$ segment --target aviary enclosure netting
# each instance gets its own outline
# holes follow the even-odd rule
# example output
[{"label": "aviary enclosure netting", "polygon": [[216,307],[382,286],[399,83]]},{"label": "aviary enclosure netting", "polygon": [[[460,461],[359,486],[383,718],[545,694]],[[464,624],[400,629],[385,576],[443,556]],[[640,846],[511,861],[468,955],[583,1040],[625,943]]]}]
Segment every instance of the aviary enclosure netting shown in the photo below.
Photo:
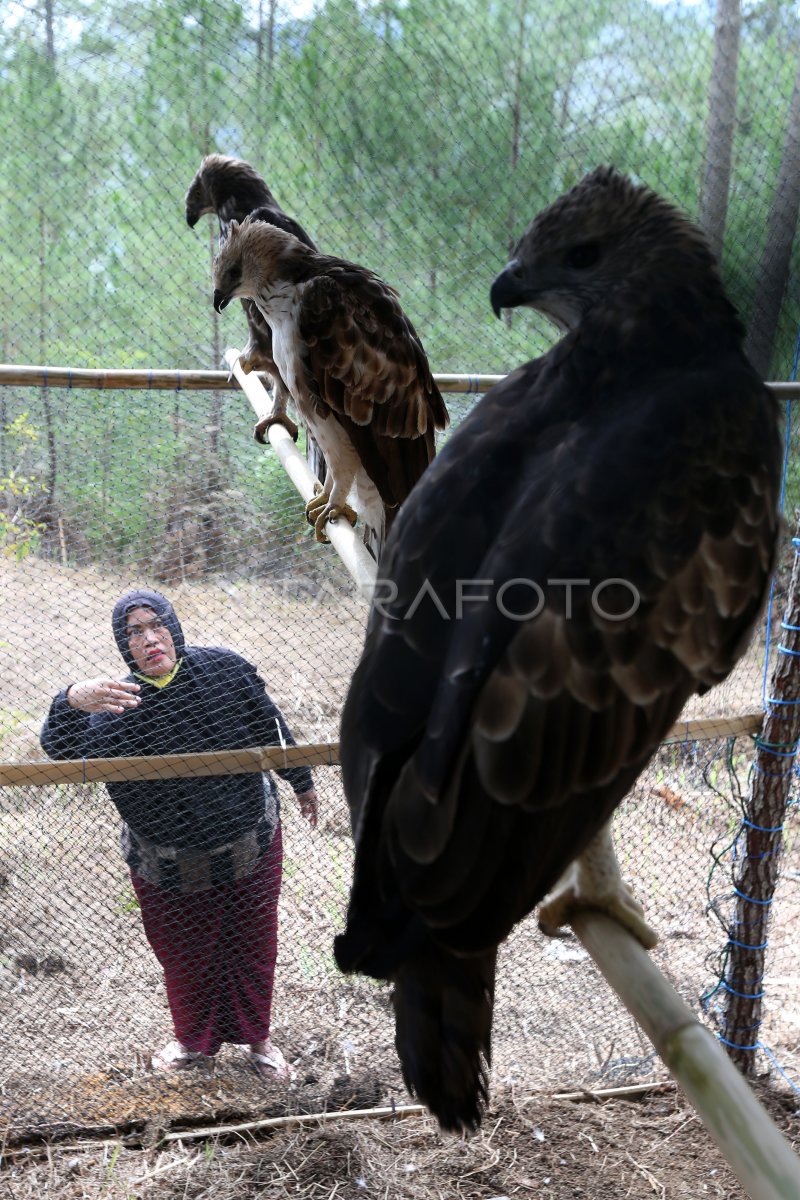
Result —
[{"label": "aviary enclosure netting", "polygon": [[[0,110],[6,151],[0,190],[0,260],[9,303],[0,322],[0,356],[8,362],[112,368],[219,368],[223,346],[244,342],[244,317],[233,308],[219,319],[210,304],[211,221],[186,229],[182,196],[203,154],[215,150],[248,158],[323,248],[364,263],[397,286],[437,371],[501,373],[546,348],[553,334],[537,317],[499,324],[488,311],[488,282],[533,214],[592,165],[613,160],[681,204],[724,241],[723,270],[769,379],[790,378],[798,311],[797,250],[780,260],[793,210],[773,203],[797,142],[797,6],[775,2],[748,6],[736,27],[737,5],[626,3],[457,3],[437,8],[411,3],[222,3],[65,4],[49,0],[40,7],[11,3],[0,36]],[[190,643],[227,645],[257,664],[298,742],[332,742],[367,611],[329,550],[313,544],[299,501],[271,455],[250,441],[251,411],[239,391],[128,391],[0,387],[0,742],[6,763],[39,759],[38,731],[51,696],[68,681],[122,668],[109,630],[112,602],[130,585],[148,583],[173,599]],[[386,991],[337,975],[330,952],[349,888],[351,846],[338,769],[317,767],[321,828],[310,833],[282,784],[285,855],[273,1032],[296,1071],[292,1087],[265,1090],[236,1050],[226,1047],[217,1063],[165,1081],[149,1071],[149,1056],[169,1037],[169,1013],[118,848],[117,817],[100,784],[9,786],[0,791],[0,1112],[13,1135],[71,1124],[102,1127],[173,1110],[199,1119],[212,1111],[308,1108],[403,1100]],[[616,837],[626,873],[663,937],[654,957],[687,1000],[714,1022],[724,1000],[718,987],[726,936],[708,904],[726,913],[753,753],[750,737],[680,741],[664,747],[619,814]],[[602,1086],[660,1078],[659,1063],[574,941],[545,941],[529,920],[502,952],[493,1078],[497,1086]],[[797,811],[790,804],[766,962],[762,1065],[800,1076],[800,962],[791,935],[798,905]],[[726,718],[762,708],[765,629],[732,679],[686,716]],[[797,434],[790,422],[786,512],[797,500]],[[475,397],[447,396],[455,424]],[[774,602],[779,624],[788,552]]]}]

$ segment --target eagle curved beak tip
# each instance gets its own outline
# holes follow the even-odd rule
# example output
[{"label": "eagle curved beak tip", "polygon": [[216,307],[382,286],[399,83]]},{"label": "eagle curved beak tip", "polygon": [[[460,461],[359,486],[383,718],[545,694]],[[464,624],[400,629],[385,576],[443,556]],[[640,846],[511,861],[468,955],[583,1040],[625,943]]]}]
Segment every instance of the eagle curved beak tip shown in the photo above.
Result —
[{"label": "eagle curved beak tip", "polygon": [[213,305],[215,310],[219,313],[226,307],[229,302],[229,297],[225,296],[219,289],[215,289],[213,296]]},{"label": "eagle curved beak tip", "polygon": [[492,309],[496,317],[500,318],[502,309],[515,307],[521,303],[523,298],[521,294],[519,265],[516,260],[512,260],[495,278],[490,288],[490,301]]}]

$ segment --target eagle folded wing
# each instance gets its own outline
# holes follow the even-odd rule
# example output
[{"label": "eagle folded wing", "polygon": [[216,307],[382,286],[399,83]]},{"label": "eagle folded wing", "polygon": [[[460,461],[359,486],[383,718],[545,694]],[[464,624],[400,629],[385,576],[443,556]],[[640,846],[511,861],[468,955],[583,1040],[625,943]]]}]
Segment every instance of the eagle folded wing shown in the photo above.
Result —
[{"label": "eagle folded wing", "polygon": [[[353,681],[342,724],[343,768],[357,839],[369,861],[379,854],[383,869],[369,872],[369,886],[380,889],[365,905],[375,914],[398,893],[445,945],[475,952],[497,942],[535,906],[608,819],[694,691],[705,689],[728,674],[759,611],[771,566],[776,521],[769,460],[759,466],[750,450],[759,434],[743,412],[725,439],[707,436],[716,427],[721,435],[737,406],[735,374],[710,396],[702,378],[684,383],[680,406],[685,415],[663,445],[660,465],[637,453],[637,441],[671,385],[652,382],[648,393],[628,395],[625,426],[616,429],[616,483],[610,487],[603,430],[575,438],[573,425],[536,429],[540,391],[535,368],[518,372],[493,390],[459,433],[463,454],[441,453],[401,517],[382,567],[398,596],[373,614],[363,656]],[[504,581],[521,580],[520,612],[533,607],[537,596],[525,581],[541,585],[547,604],[529,620],[504,617],[499,599]],[[551,375],[547,380],[549,412],[569,411],[570,399]],[[511,444],[527,460],[524,472],[503,469],[499,443]],[[712,410],[701,451],[690,414],[700,402]],[[478,479],[460,466],[472,451],[483,453],[483,471]],[[692,516],[675,527],[675,496]],[[635,600],[639,606],[623,621],[603,615],[612,608],[624,613]],[[573,586],[567,615],[567,579],[587,585]],[[602,525],[592,515],[605,506]],[[596,584],[602,604],[591,603]]]},{"label": "eagle folded wing", "polygon": [[396,291],[365,270],[344,267],[313,278],[305,288],[298,316],[298,330],[306,348],[307,366],[319,385],[321,398],[331,408],[357,425],[370,425],[375,435],[413,439],[447,426],[448,415],[417,333],[401,308]]},{"label": "eagle folded wing", "polygon": [[781,456],[776,403],[743,356],[743,328],[726,297],[704,236],[660,196],[601,167],[536,217],[490,291],[493,309],[529,305],[551,317],[567,334],[547,355],[518,369],[488,393],[450,439],[409,498],[388,541],[364,650],[343,711],[340,755],[357,847],[346,930],[333,947],[340,968],[392,980],[397,1044],[405,1081],[447,1128],[464,1129],[479,1123],[487,1095],[496,948],[515,923],[541,901],[540,918],[548,932],[587,904],[610,912],[648,946],[655,938],[620,876],[606,824],[692,693],[704,691],[731,672],[755,625],[774,561]]}]

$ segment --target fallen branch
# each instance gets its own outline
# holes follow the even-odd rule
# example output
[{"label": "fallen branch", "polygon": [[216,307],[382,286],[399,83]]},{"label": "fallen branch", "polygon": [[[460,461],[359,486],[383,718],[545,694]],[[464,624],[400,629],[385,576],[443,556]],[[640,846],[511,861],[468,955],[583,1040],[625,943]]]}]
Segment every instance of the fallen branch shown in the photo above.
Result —
[{"label": "fallen branch", "polygon": [[658,1082],[630,1085],[604,1089],[593,1089],[585,1088],[575,1091],[559,1093],[539,1093],[539,1095],[549,1095],[552,1099],[561,1100],[603,1100],[613,1098],[630,1098],[651,1093],[675,1090],[675,1082],[670,1080]]},{"label": "fallen branch", "polygon": [[161,1138],[158,1145],[162,1146],[167,1143],[192,1139],[217,1137],[225,1135],[259,1131],[319,1123],[357,1119],[373,1119],[384,1120],[399,1117],[428,1115],[428,1110],[423,1105],[404,1105],[378,1108],[345,1110],[334,1112],[320,1112],[309,1114],[296,1114],[283,1117],[269,1118],[234,1125],[216,1126],[171,1132]]}]

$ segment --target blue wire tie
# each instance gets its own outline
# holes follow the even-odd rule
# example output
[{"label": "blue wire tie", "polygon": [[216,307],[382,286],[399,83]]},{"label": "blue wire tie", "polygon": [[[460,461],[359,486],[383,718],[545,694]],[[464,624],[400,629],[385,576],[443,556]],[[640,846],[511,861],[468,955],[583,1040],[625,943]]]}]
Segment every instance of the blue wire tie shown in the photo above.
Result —
[{"label": "blue wire tie", "polygon": [[776,827],[761,827],[751,822],[746,818],[742,818],[742,823],[749,828],[761,832],[775,833],[780,832],[784,829],[784,825],[782,824]]},{"label": "blue wire tie", "polygon": [[761,950],[766,949],[768,945],[768,941],[765,941],[756,945],[752,945],[744,943],[733,938],[729,934],[728,943],[744,949],[753,950]]},{"label": "blue wire tie", "polygon": [[791,742],[783,742],[771,741],[762,738],[757,734],[753,736],[754,744],[763,748],[768,749],[786,748],[795,751],[800,743],[800,739],[796,739]]},{"label": "blue wire tie", "polygon": [[177,379],[176,390],[180,391],[181,389],[181,373],[179,370],[177,373]]},{"label": "blue wire tie", "polygon": [[781,750],[775,748],[778,746],[786,746],[790,744],[786,743],[772,743],[763,741],[756,736],[754,743],[758,748],[777,757],[792,758],[796,756],[798,748],[798,743],[792,743],[789,749]]},{"label": "blue wire tie", "polygon": [[719,1033],[717,1033],[718,1040],[729,1047],[749,1051],[755,1051],[762,1048],[761,1043],[757,1043],[750,1045],[743,1045],[729,1041]]},{"label": "blue wire tie", "polygon": [[727,992],[740,998],[753,999],[760,999],[764,997],[766,993],[762,991],[755,993],[745,993],[738,991],[730,986],[726,981],[722,980],[721,985]]},{"label": "blue wire tie", "polygon": [[800,632],[800,626],[788,624],[787,622],[781,620],[781,627],[788,631],[796,632]]},{"label": "blue wire tie", "polygon": [[800,657],[800,651],[790,649],[780,644],[777,648],[779,654],[782,654],[786,656],[795,656]]},{"label": "blue wire tie", "polygon": [[152,390],[153,382],[153,371],[154,370],[150,369],[148,377],[148,390]]},{"label": "blue wire tie", "polygon": [[771,905],[772,901],[772,898],[764,900],[760,900],[747,896],[734,886],[733,889],[734,893],[742,899],[748,902],[765,907]]},{"label": "blue wire tie", "polygon": [[757,763],[752,763],[751,769],[766,778],[787,779],[791,778],[792,774],[794,773],[793,769],[786,771],[773,772],[767,771],[760,767]]}]

